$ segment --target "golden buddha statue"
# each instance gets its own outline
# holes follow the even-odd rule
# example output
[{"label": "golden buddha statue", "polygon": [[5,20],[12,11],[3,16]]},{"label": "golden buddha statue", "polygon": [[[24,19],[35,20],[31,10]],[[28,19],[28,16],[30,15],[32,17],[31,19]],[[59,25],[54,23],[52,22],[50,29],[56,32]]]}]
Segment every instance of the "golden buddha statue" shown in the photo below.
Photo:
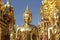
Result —
[{"label": "golden buddha statue", "polygon": [[38,39],[37,36],[37,27],[33,25],[30,24],[32,20],[32,15],[28,7],[29,6],[27,6],[26,10],[23,15],[23,17],[25,24],[24,25],[17,28],[16,35],[16,40],[37,40]]}]

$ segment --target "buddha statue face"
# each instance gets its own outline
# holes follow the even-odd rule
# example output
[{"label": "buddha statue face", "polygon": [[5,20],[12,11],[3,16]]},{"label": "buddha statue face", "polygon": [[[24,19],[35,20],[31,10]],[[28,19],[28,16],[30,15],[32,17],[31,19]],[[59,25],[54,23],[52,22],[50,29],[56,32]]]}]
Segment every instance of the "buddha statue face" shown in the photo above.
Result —
[{"label": "buddha statue face", "polygon": [[24,17],[24,22],[29,24],[32,20],[32,17],[31,13],[25,13],[23,19]]}]

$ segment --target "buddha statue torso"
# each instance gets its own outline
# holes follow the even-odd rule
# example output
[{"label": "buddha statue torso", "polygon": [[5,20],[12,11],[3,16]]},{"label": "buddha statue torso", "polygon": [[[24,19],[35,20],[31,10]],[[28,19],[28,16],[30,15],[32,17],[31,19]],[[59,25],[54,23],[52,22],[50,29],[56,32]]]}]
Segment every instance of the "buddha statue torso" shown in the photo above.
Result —
[{"label": "buddha statue torso", "polygon": [[[37,36],[36,32],[37,34],[36,27],[33,25],[24,25],[20,27],[18,27],[17,36],[18,34],[18,40],[37,40],[36,37],[37,37],[36,34]],[[34,37],[33,38],[33,36],[34,36]]]}]

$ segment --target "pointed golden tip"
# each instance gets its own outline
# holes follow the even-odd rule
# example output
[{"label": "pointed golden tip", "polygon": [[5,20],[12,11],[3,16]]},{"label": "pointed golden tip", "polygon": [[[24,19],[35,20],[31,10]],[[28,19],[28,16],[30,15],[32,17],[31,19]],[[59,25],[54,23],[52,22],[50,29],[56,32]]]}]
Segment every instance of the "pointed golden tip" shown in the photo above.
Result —
[{"label": "pointed golden tip", "polygon": [[7,3],[10,4],[10,0],[7,0]]},{"label": "pointed golden tip", "polygon": [[26,11],[29,11],[30,10],[28,5],[27,4]]},{"label": "pointed golden tip", "polygon": [[10,0],[7,0],[7,2],[6,6],[10,7]]},{"label": "pointed golden tip", "polygon": [[26,9],[24,13],[24,14],[28,13],[26,14],[31,14],[31,12],[28,5],[27,5]]},{"label": "pointed golden tip", "polygon": [[31,12],[28,6],[28,4],[24,13],[24,15],[28,14],[29,16],[31,13]]}]

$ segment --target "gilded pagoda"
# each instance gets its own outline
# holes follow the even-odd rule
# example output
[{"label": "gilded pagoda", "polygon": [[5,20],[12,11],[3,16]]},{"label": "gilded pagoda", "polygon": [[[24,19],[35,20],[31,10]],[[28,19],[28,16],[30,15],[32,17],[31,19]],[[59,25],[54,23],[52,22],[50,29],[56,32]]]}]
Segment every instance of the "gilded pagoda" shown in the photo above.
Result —
[{"label": "gilded pagoda", "polygon": [[15,39],[11,36],[14,36],[14,26],[15,22],[14,15],[14,10],[12,6],[10,4],[10,0],[7,0],[7,3],[5,4],[4,5],[2,0],[0,0],[0,40],[11,40]]}]

